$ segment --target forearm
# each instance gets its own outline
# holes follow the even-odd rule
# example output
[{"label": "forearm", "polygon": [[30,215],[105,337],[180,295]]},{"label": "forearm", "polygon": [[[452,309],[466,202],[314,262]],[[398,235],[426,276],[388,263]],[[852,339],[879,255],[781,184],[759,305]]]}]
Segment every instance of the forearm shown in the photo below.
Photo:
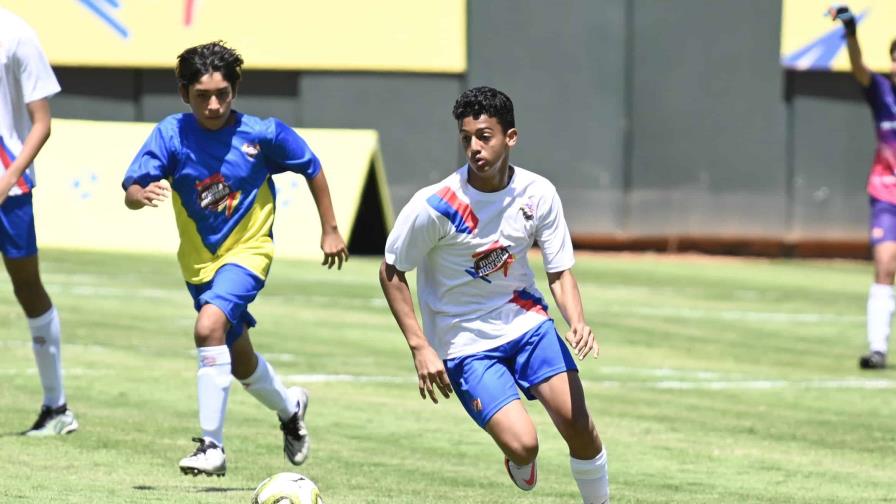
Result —
[{"label": "forearm", "polygon": [[392,313],[409,346],[412,351],[428,346],[428,342],[417,320],[409,288],[404,274],[384,261],[381,265],[379,277],[382,290]]},{"label": "forearm", "polygon": [[312,179],[308,181],[310,191],[315,202],[319,214],[322,232],[325,233],[337,232],[338,230],[327,181],[324,173],[322,170]]},{"label": "forearm", "polygon": [[571,326],[578,324],[583,324],[585,320],[583,307],[577,281],[570,270],[566,270],[562,272],[548,274],[549,285],[554,299],[560,312],[566,321]]},{"label": "forearm", "polygon": [[37,155],[49,137],[51,132],[51,119],[48,101],[45,99],[27,104],[32,123],[31,128],[23,143],[23,146],[17,157],[6,170],[5,176],[10,178],[13,181],[17,181],[28,167],[32,164]]},{"label": "forearm", "polygon": [[870,71],[864,64],[860,46],[855,35],[848,35],[846,38],[848,53],[851,67],[851,71],[856,80],[863,86],[867,86],[870,82]]}]

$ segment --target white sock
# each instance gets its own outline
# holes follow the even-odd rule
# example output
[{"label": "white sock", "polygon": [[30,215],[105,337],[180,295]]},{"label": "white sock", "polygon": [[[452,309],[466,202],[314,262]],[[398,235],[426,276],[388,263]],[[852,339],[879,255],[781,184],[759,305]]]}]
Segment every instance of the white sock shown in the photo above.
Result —
[{"label": "white sock", "polygon": [[867,336],[870,350],[887,353],[888,347],[888,338],[890,333],[892,316],[896,307],[896,299],[894,299],[894,290],[892,285],[880,284],[875,283],[870,286],[867,304]]},{"label": "white sock", "polygon": [[228,347],[224,345],[197,348],[199,368],[197,372],[199,415],[200,426],[203,437],[223,447],[223,425],[231,379],[231,359]]},{"label": "white sock", "polygon": [[62,379],[61,351],[60,347],[61,337],[60,323],[57,311],[52,306],[49,311],[35,318],[29,318],[28,322],[32,338],[32,347],[41,381],[44,394],[43,404],[50,407],[58,407],[66,402]]},{"label": "white sock", "polygon": [[285,420],[292,416],[297,410],[296,399],[290,397],[285,387],[271,366],[261,355],[256,353],[258,364],[253,374],[244,380],[240,380],[246,390],[259,401],[270,409],[276,411],[280,420]]},{"label": "white sock", "polygon": [[581,460],[570,457],[570,463],[571,471],[576,481],[583,500],[583,504],[609,504],[609,489],[607,467],[607,457],[604,449],[598,456],[590,460]]}]

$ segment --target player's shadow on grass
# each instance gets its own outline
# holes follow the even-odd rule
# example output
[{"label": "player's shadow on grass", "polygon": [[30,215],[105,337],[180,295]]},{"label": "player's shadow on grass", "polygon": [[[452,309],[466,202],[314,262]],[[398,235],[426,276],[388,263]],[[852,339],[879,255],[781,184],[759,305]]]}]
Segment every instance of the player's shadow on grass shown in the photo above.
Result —
[{"label": "player's shadow on grass", "polygon": [[[222,487],[206,487],[202,488],[197,488],[192,491],[199,493],[217,493],[240,492],[251,492],[255,490],[254,488],[223,487]],[[159,490],[159,487],[148,485],[136,485],[132,487],[134,490],[151,491]]]}]

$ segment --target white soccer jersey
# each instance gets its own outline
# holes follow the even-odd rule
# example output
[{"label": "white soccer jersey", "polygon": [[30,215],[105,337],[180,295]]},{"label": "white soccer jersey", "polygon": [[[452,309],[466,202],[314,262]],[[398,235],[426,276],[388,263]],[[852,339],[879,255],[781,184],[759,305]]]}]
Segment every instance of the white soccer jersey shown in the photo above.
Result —
[{"label": "white soccer jersey", "polygon": [[523,334],[548,318],[545,298],[536,287],[533,272],[528,263],[527,252],[536,241],[542,250],[544,267],[547,272],[558,272],[571,268],[574,263],[573,249],[559,198],[555,188],[546,178],[516,166],[509,186],[498,192],[484,193],[472,188],[467,181],[467,165],[442,181],[418,191],[400,213],[388,238],[385,251],[386,262],[405,272],[417,268],[417,291],[425,336],[442,359],[458,357],[496,347]]},{"label": "white soccer jersey", "polygon": [[[20,153],[25,139],[31,127],[31,121],[26,107],[28,103],[52,96],[60,91],[60,86],[39,43],[36,32],[19,17],[8,10],[0,8],[0,165],[5,170]],[[10,190],[9,195],[13,196],[29,192],[35,185],[34,167],[32,163],[26,170],[18,182]]]}]

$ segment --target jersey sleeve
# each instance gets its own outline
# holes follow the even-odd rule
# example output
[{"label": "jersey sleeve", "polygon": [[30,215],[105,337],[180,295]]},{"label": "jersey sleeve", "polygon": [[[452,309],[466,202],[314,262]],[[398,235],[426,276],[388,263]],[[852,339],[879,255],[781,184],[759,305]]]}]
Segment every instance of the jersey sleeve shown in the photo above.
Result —
[{"label": "jersey sleeve", "polygon": [[161,124],[155,127],[150,135],[136,155],[126,172],[122,185],[124,190],[135,184],[145,187],[151,183],[171,176],[175,150],[171,148],[171,142],[166,136]]},{"label": "jersey sleeve", "polygon": [[385,250],[385,262],[404,272],[410,271],[421,265],[424,259],[429,252],[438,242],[442,234],[440,222],[422,203],[420,199],[415,197],[402,209],[397,218],[394,226],[387,239]]},{"label": "jersey sleeve", "polygon": [[571,268],[575,262],[574,254],[570,236],[564,216],[561,202],[556,190],[552,188],[539,205],[545,207],[537,209],[538,217],[535,232],[535,238],[541,249],[545,271],[549,273],[563,271]]},{"label": "jersey sleeve", "polygon": [[265,152],[271,166],[270,170],[272,174],[282,173],[288,171],[303,175],[307,179],[313,179],[321,170],[321,165],[319,160],[306,143],[294,130],[279,120],[274,119],[273,133],[271,144]]},{"label": "jersey sleeve", "polygon": [[880,106],[884,105],[883,92],[882,86],[888,84],[887,79],[875,73],[872,73],[869,85],[864,90],[864,95],[866,100],[873,110],[876,113]]},{"label": "jersey sleeve", "polygon": [[60,86],[50,65],[36,37],[26,36],[19,39],[15,50],[15,54],[19,70],[24,102],[29,103],[53,96],[61,90]]}]

